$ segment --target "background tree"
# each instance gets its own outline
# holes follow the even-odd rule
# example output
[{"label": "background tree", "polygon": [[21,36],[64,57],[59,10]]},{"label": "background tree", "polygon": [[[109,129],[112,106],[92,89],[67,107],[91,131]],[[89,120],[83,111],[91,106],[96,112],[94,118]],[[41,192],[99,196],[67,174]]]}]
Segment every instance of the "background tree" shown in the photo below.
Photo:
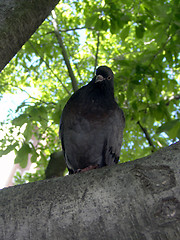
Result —
[{"label": "background tree", "polygon": [[[1,96],[5,93],[10,92],[14,94],[17,90],[26,91],[29,96],[17,109],[15,115],[8,120],[12,122],[12,126],[1,142],[1,155],[6,154],[11,151],[16,151],[15,163],[20,163],[21,167],[26,167],[28,154],[31,154],[31,161],[36,163],[38,171],[34,174],[26,174],[23,178],[19,175],[16,176],[17,183],[36,180],[44,178],[44,171],[47,165],[50,154],[61,149],[58,134],[59,121],[63,107],[70,95],[80,87],[88,82],[93,76],[97,65],[107,64],[115,72],[115,95],[118,103],[125,113],[126,117],[126,126],[120,162],[129,161],[147,155],[162,147],[166,146],[180,138],[179,101],[180,97],[179,76],[179,63],[180,5],[179,1],[151,1],[135,2],[131,0],[121,1],[110,0],[102,1],[66,1],[60,2],[52,13],[31,38],[26,43],[11,62],[7,66],[1,74]],[[38,144],[34,146],[31,140],[32,136],[36,137]],[[1,124],[2,131],[5,127],[7,122]],[[18,137],[12,137],[16,132]]]}]

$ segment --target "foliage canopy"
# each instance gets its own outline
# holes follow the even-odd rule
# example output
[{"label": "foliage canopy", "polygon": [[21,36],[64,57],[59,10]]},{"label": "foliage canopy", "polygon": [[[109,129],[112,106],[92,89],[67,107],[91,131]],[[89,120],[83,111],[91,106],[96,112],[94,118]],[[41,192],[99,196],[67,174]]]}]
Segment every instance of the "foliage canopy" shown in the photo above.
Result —
[{"label": "foliage canopy", "polygon": [[[5,135],[0,141],[1,147],[0,156],[12,151],[16,152],[15,163],[19,163],[24,168],[27,164],[28,154],[31,154],[31,162],[35,162],[38,170],[35,174],[26,174],[23,178],[17,173],[17,182],[34,181],[43,178],[50,154],[61,149],[58,134],[58,126],[62,110],[67,100],[74,91],[92,79],[97,65],[108,65],[115,72],[115,96],[118,103],[125,113],[126,119],[126,128],[124,134],[124,141],[120,158],[121,162],[130,161],[145,156],[162,147],[166,146],[180,138],[180,124],[179,101],[180,97],[179,74],[180,4],[178,0],[147,0],[141,1],[123,0],[119,1],[113,0],[97,1],[81,0],[83,1],[62,0],[51,14],[1,73],[1,96],[8,92],[15,94],[18,90],[27,92],[29,97],[18,106],[13,119],[9,119],[0,125],[2,131],[10,121],[11,125]],[[34,145],[32,141],[32,137],[36,139]]]}]

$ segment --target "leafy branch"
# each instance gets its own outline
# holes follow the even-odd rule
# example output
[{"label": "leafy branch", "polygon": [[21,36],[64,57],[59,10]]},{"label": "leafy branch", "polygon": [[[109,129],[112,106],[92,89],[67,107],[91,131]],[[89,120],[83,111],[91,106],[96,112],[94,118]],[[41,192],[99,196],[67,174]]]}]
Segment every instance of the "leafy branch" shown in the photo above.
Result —
[{"label": "leafy branch", "polygon": [[62,54],[66,65],[68,70],[69,75],[71,79],[72,87],[74,92],[78,90],[78,88],[77,81],[72,69],[68,56],[62,37],[58,29],[57,20],[56,21],[57,17],[56,14],[54,10],[52,10],[52,23],[54,28],[54,32],[57,38],[59,44],[62,50]]},{"label": "leafy branch", "polygon": [[69,91],[58,76],[54,73],[49,65],[40,54],[31,42],[32,41],[28,41],[31,46],[35,52],[40,58],[42,62],[44,62],[47,67],[50,71],[58,80],[61,84],[68,94],[70,97],[71,95],[71,93]]},{"label": "leafy branch", "polygon": [[73,31],[86,29],[90,30],[94,30],[94,27],[90,27],[82,26],[84,27],[79,27],[67,29],[61,29],[60,32],[64,32]]},{"label": "leafy branch", "polygon": [[[166,47],[166,46],[173,37],[175,34],[175,33],[171,35],[170,34],[168,35],[166,41],[164,43],[159,49],[152,57],[150,61],[148,66],[147,67],[148,70],[149,68],[153,62],[162,51],[163,53],[163,51]],[[169,29],[170,25],[171,24],[169,24],[165,31],[167,31]]]},{"label": "leafy branch", "polygon": [[152,148],[152,152],[156,151],[155,150],[155,147],[149,134],[146,128],[142,126],[142,125],[139,120],[137,123],[138,124],[145,135],[146,138],[149,144]]},{"label": "leafy branch", "polygon": [[12,86],[14,87],[25,93],[29,96],[29,98],[33,99],[37,102],[38,101],[39,102],[48,105],[46,104],[51,104],[55,106],[57,104],[53,102],[46,102],[41,99],[36,98],[29,94],[26,90],[21,88],[22,87],[16,86]]},{"label": "leafy branch", "polygon": [[[78,27],[67,29],[60,29],[59,32],[67,32],[81,30],[87,29],[90,30],[95,30],[95,28],[93,27],[88,27],[84,26],[82,27]],[[53,32],[55,31],[50,31],[45,34],[48,34],[55,33]]]}]

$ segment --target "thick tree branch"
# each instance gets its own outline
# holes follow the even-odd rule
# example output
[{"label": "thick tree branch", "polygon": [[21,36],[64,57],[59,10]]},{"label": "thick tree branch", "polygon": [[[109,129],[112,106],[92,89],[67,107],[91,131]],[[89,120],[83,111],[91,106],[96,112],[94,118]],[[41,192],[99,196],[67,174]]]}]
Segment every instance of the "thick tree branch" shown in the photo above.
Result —
[{"label": "thick tree branch", "polygon": [[45,0],[30,0],[32,1],[22,0],[17,1],[15,0],[0,0],[0,41],[0,72],[16,53],[20,50],[22,46],[38,28],[49,14],[51,11],[60,0],[51,0],[53,1]]},{"label": "thick tree branch", "polygon": [[62,37],[58,29],[58,25],[57,24],[55,11],[53,9],[52,14],[52,21],[54,29],[54,32],[57,38],[59,44],[62,50],[62,54],[66,65],[68,70],[69,75],[71,79],[73,90],[74,92],[78,90],[77,80],[76,79],[71,66],[68,56],[66,49],[64,45]]},{"label": "thick tree branch", "polygon": [[81,79],[81,76],[79,68],[78,63],[74,63],[74,64],[76,68],[79,79]]},{"label": "thick tree branch", "polygon": [[144,128],[141,124],[139,120],[137,123],[138,124],[145,135],[146,138],[149,144],[152,148],[152,150],[150,151],[154,152],[155,151],[155,147],[149,134],[146,128]]},{"label": "thick tree branch", "polygon": [[77,240],[81,239],[86,240],[96,239],[97,240],[111,239],[132,240],[180,240],[180,177],[179,172],[180,168],[179,164],[180,154],[180,141],[147,157],[123,164],[120,164],[113,167],[107,167],[73,175],[59,178],[41,181],[8,188],[0,191],[0,240],[7,240],[16,239],[20,240],[45,239],[43,240],[56,239],[68,240],[70,239]]}]

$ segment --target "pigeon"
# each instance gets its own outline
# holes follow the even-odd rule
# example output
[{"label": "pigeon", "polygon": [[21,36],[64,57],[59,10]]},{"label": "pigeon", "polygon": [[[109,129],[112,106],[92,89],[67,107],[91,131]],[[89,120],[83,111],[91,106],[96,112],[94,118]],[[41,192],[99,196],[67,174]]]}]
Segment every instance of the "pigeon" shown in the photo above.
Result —
[{"label": "pigeon", "polygon": [[62,145],[64,155],[69,172],[70,175],[78,172],[82,172],[101,167],[113,165],[118,163],[123,137],[123,132],[125,125],[125,119],[123,111],[119,107],[114,97],[114,86],[113,82],[114,78],[114,74],[110,68],[106,66],[101,66],[96,69],[96,74],[90,82],[75,92],[70,98],[63,109],[61,117],[59,133]]}]

